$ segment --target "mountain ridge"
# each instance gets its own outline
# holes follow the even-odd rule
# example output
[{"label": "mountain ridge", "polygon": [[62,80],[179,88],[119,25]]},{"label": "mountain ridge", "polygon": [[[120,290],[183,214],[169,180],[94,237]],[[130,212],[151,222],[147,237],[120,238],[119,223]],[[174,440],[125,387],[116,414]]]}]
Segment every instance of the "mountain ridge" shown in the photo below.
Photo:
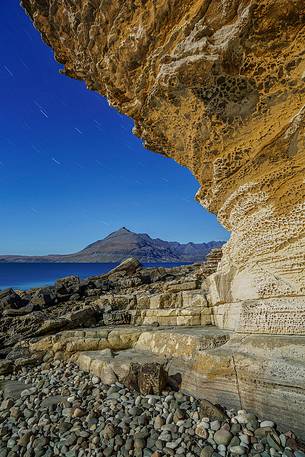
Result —
[{"label": "mountain ridge", "polygon": [[125,227],[121,227],[120,229],[113,232],[108,235],[103,239],[91,243],[81,250],[75,253],[62,255],[58,254],[54,254],[43,256],[0,255],[0,262],[3,263],[66,263],[92,263],[120,262],[129,257],[135,257],[142,262],[146,263],[157,262],[192,262],[203,261],[210,250],[216,247],[220,247],[225,243],[222,241],[212,241],[205,243],[181,243],[174,241],[165,241],[159,238],[153,239],[146,233],[136,233],[131,231]]}]

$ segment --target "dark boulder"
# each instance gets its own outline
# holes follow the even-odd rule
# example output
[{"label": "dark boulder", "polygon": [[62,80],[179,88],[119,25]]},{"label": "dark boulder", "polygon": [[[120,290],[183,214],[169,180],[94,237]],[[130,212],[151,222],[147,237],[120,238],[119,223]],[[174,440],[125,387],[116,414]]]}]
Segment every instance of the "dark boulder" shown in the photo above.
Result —
[{"label": "dark boulder", "polygon": [[17,309],[13,308],[9,308],[4,310],[3,312],[3,316],[10,317],[15,317],[22,316],[26,315],[30,313],[34,310],[35,306],[33,304],[29,304],[27,305]]},{"label": "dark boulder", "polygon": [[31,352],[28,348],[24,347],[19,347],[17,346],[12,349],[8,354],[6,358],[6,360],[8,360],[12,362],[14,362],[15,368],[19,368],[25,366],[34,366],[40,363],[41,363],[42,359],[44,355],[44,352],[40,351]]},{"label": "dark boulder", "polygon": [[100,290],[104,292],[107,292],[111,290],[112,286],[112,282],[107,280],[99,279],[98,279],[94,281],[93,282],[95,288]]},{"label": "dark boulder", "polygon": [[14,366],[13,362],[9,360],[0,360],[0,375],[5,375],[10,374],[13,372]]},{"label": "dark boulder", "polygon": [[54,287],[46,287],[44,288],[40,288],[35,291],[31,298],[30,302],[34,305],[38,305],[42,307],[46,307],[54,305],[56,302],[56,291]]},{"label": "dark boulder", "polygon": [[11,349],[9,348],[4,348],[0,349],[0,359],[6,359],[6,358],[9,353]]},{"label": "dark boulder", "polygon": [[77,276],[72,275],[64,278],[59,279],[55,284],[55,288],[58,295],[63,296],[70,295],[68,296],[78,293],[80,290],[80,278]]},{"label": "dark boulder", "polygon": [[227,419],[228,417],[222,407],[218,405],[214,405],[214,404],[205,399],[204,399],[200,401],[199,416],[202,420],[202,418],[206,417],[210,418],[211,421],[216,420],[223,421]]},{"label": "dark boulder", "polygon": [[145,284],[149,284],[157,282],[165,279],[168,275],[168,274],[164,268],[160,267],[161,268],[146,268],[140,271],[140,275],[143,283]]},{"label": "dark boulder", "polygon": [[20,296],[18,294],[17,295],[13,289],[6,289],[1,291],[0,292],[0,311],[9,308],[14,308],[14,309],[18,308],[22,306],[23,302]]},{"label": "dark boulder", "polygon": [[34,311],[30,313],[22,316],[18,316],[12,317],[4,316],[0,321],[0,346],[4,347],[11,346],[24,339],[36,335],[37,330],[45,319],[45,314],[39,311]]},{"label": "dark boulder", "polygon": [[98,317],[99,317],[99,312],[93,307],[86,307],[79,310],[74,311],[65,315],[64,317],[69,321],[68,327],[70,328],[83,327],[91,327],[95,325],[96,325]]},{"label": "dark boulder", "polygon": [[160,395],[167,385],[168,377],[168,373],[165,368],[164,364],[153,362],[142,365],[136,363],[132,363],[128,374],[123,381],[123,383],[127,388],[131,390],[135,390],[139,392],[143,395]]},{"label": "dark boulder", "polygon": [[117,311],[112,311],[104,313],[103,317],[104,325],[123,325],[130,324],[131,320],[131,314],[128,312],[123,310],[119,310]]}]

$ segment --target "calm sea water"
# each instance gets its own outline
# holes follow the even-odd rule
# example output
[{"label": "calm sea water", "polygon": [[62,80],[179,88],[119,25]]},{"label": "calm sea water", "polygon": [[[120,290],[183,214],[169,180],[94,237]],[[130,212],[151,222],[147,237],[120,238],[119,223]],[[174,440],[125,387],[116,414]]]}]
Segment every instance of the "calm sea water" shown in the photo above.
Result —
[{"label": "calm sea water", "polygon": [[[70,275],[77,275],[83,279],[92,276],[106,273],[119,264],[117,263],[56,263],[52,264],[44,263],[26,263],[22,264],[14,263],[7,263],[5,264],[0,264],[0,289],[11,288],[22,290],[53,284],[57,279]],[[160,266],[169,267],[182,265],[187,263],[151,263],[143,265],[147,267],[155,267]]]}]

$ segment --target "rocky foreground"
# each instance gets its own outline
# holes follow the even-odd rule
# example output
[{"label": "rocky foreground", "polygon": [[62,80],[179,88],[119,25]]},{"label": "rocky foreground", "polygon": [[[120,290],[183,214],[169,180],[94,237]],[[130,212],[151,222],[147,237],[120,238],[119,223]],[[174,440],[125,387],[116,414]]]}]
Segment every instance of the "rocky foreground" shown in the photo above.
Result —
[{"label": "rocky foreground", "polygon": [[[216,269],[218,261],[221,256],[221,249],[215,249],[210,254],[204,266],[197,264],[171,268],[143,268],[139,261],[133,258],[128,259],[107,274],[93,277],[83,280],[76,276],[71,276],[60,279],[52,286],[33,289],[24,292],[11,289],[0,291],[0,348],[0,359],[4,357],[10,352],[10,348],[22,340],[54,333],[60,330],[70,330],[75,328],[134,323],[141,324],[146,316],[144,311],[150,307],[150,301],[151,297],[157,298],[158,294],[163,303],[155,306],[159,308],[169,308],[180,298],[183,291],[201,291],[202,282],[207,275]],[[153,312],[151,316],[149,323],[153,323]]]},{"label": "rocky foreground", "polygon": [[102,384],[99,378],[85,373],[73,364],[60,361],[45,360],[40,366],[33,368],[23,368],[16,374],[2,377],[0,396],[0,457],[43,457],[62,456],[69,457],[102,456],[124,456],[155,457],[159,456],[204,457],[246,456],[261,457],[305,457],[305,448],[297,442],[293,433],[280,433],[272,420],[260,420],[255,415],[242,410],[238,411],[228,410],[204,400],[199,401],[180,392],[165,390],[159,395],[141,395],[135,391],[131,391],[118,382],[110,386]]},{"label": "rocky foreground", "polygon": [[[256,341],[253,336],[235,335],[229,330],[222,330],[213,325],[216,314],[210,306],[206,278],[216,269],[222,250],[214,250],[205,263],[173,268],[144,268],[134,259],[129,259],[107,274],[82,281],[74,276],[61,279],[52,286],[23,292],[10,290],[0,291],[0,345],[0,457],[103,456],[185,456],[218,457],[251,455],[257,457],[305,457],[305,447],[289,429],[296,430],[303,439],[304,412],[298,404],[295,415],[291,398],[291,408],[278,416],[274,414],[292,390],[284,391],[277,379],[284,384],[277,371],[285,373],[288,364],[274,364],[274,347],[267,337]],[[297,364],[303,347],[295,346],[292,352],[286,340],[282,340],[281,361],[297,353]],[[250,412],[259,409],[263,396],[268,404],[259,418]],[[291,369],[288,384],[298,383],[297,372],[291,380]],[[262,388],[253,383],[254,379],[263,380]],[[268,407],[276,401],[278,408]]]}]

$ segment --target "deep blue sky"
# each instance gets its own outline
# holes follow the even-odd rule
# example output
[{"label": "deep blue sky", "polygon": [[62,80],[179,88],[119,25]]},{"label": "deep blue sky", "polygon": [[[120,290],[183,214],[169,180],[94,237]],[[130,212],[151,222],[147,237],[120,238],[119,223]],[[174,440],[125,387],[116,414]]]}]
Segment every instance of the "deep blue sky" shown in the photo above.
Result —
[{"label": "deep blue sky", "polygon": [[52,52],[44,43],[19,5],[19,0],[0,0],[0,101],[0,191],[1,195],[0,222],[0,254],[31,254],[66,253],[75,251],[123,226],[138,232],[146,232],[153,236],[168,240],[201,242],[213,239],[227,239],[227,233],[217,222],[215,217],[203,209],[193,198],[199,185],[189,171],[171,160],[145,150],[141,143],[132,133],[132,121],[109,107],[107,101],[98,94],[88,91],[83,83],[59,74],[60,65],[55,62]]}]

